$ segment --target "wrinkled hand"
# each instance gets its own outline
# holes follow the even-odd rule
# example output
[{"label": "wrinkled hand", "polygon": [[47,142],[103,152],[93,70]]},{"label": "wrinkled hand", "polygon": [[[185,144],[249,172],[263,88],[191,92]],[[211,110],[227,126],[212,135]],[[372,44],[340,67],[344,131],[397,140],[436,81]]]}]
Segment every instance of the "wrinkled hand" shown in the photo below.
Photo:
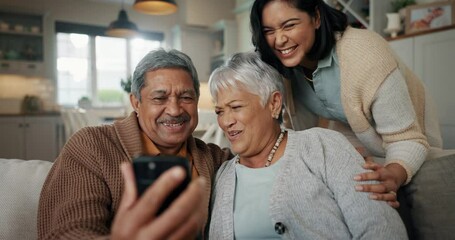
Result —
[{"label": "wrinkled hand", "polygon": [[186,190],[172,203],[170,207],[157,217],[155,216],[168,194],[183,181],[185,174],[183,168],[175,167],[163,173],[153,185],[146,190],[141,198],[137,198],[137,193],[133,169],[131,163],[121,165],[122,172],[125,182],[125,188],[119,208],[114,220],[111,235],[111,239],[194,239],[200,231],[204,221],[203,212],[203,191],[205,183],[202,178],[192,181]]},{"label": "wrinkled hand", "polygon": [[363,169],[371,170],[373,171],[360,174],[354,177],[354,180],[359,181],[369,181],[374,180],[380,182],[377,184],[364,184],[358,185],[354,188],[358,191],[366,192],[370,192],[369,198],[375,200],[385,201],[391,206],[395,208],[399,208],[399,203],[397,200],[397,196],[396,194],[400,186],[402,185],[406,178],[406,173],[404,169],[398,164],[391,164],[384,168],[382,165],[372,162],[368,162],[363,165]]}]

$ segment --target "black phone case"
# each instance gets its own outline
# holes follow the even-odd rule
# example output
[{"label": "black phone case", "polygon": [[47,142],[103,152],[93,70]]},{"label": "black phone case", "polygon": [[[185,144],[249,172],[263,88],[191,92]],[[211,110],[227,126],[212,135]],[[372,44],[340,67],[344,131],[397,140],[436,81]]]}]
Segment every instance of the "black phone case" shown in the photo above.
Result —
[{"label": "black phone case", "polygon": [[167,198],[159,210],[157,215],[161,214],[185,189],[189,184],[191,180],[191,174],[189,166],[189,161],[185,158],[176,156],[164,155],[157,156],[139,156],[133,160],[133,165],[138,193],[140,197],[145,191],[162,173],[171,168],[175,166],[180,166],[184,168],[186,172],[186,177],[182,183],[175,189],[171,193]]}]

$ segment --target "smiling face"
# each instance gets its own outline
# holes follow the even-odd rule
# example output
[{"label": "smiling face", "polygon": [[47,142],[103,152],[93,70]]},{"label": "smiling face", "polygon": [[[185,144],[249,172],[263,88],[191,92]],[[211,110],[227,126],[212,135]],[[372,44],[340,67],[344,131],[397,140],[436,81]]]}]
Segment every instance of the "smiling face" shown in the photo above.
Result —
[{"label": "smiling face", "polygon": [[159,69],[145,73],[145,83],[140,92],[141,96],[141,103],[133,94],[131,97],[132,104],[138,115],[139,124],[142,130],[154,143],[163,154],[176,154],[186,140],[192,133],[196,127],[198,122],[197,105],[198,100],[190,74],[182,69],[171,68],[167,69]]},{"label": "smiling face", "polygon": [[[276,132],[279,127],[279,123],[272,117],[274,113],[280,112],[281,106],[281,95],[277,92],[274,93],[271,99],[267,102],[265,106],[262,106],[260,97],[245,91],[242,87],[238,88],[224,88],[219,91],[217,96],[215,110],[218,116],[218,123],[224,132],[231,145],[231,150],[239,155],[243,158],[249,158],[254,157],[260,154],[267,156],[274,143]],[[279,97],[279,102],[273,101],[274,97]]]},{"label": "smiling face", "polygon": [[320,17],[313,18],[307,13],[296,8],[289,2],[278,0],[274,0],[267,3],[264,8],[262,14],[262,22],[264,35],[268,44],[274,53],[285,67],[294,67],[300,64],[304,66],[309,67],[311,61],[305,57],[312,48],[315,40],[315,31],[320,27]]}]

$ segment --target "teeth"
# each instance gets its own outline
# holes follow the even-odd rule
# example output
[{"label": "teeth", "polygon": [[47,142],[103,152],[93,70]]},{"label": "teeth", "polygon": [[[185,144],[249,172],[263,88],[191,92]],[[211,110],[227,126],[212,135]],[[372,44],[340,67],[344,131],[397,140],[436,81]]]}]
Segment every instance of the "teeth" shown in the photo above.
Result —
[{"label": "teeth", "polygon": [[230,136],[234,136],[240,133],[240,131],[236,131],[234,132],[230,132],[229,134]]},{"label": "teeth", "polygon": [[184,123],[180,122],[182,123],[173,123],[175,124],[171,123],[164,123],[162,124],[168,127],[177,127],[182,125]]},{"label": "teeth", "polygon": [[292,48],[284,50],[281,51],[282,54],[288,54],[289,53],[294,49]]}]

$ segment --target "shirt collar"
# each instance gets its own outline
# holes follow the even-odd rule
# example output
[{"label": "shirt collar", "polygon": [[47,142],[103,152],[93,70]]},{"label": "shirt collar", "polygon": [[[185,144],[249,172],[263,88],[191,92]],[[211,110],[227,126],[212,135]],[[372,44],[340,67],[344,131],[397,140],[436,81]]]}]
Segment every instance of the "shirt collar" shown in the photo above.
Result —
[{"label": "shirt collar", "polygon": [[336,52],[334,47],[326,57],[318,61],[318,68],[324,68],[332,66],[333,61],[337,62]]},{"label": "shirt collar", "polygon": [[[144,146],[144,152],[145,154],[154,156],[162,154],[160,152],[160,151],[150,138],[144,133],[146,132],[141,131],[141,139]],[[177,154],[177,156],[183,157],[187,158],[187,142],[186,140]]]}]

